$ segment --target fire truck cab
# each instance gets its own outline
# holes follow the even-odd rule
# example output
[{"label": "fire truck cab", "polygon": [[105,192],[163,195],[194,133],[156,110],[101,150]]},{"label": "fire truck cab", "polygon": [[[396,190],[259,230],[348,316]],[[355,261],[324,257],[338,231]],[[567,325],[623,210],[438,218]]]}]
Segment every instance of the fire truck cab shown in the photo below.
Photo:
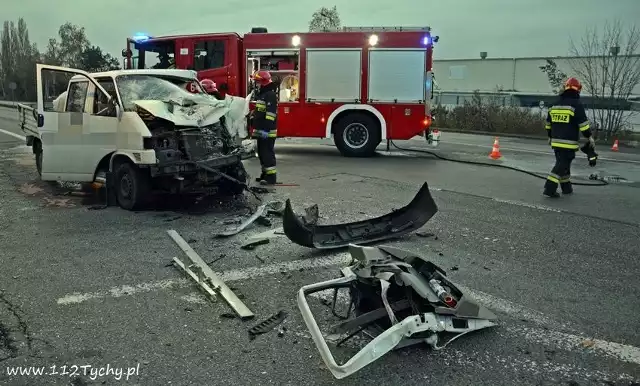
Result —
[{"label": "fire truck cab", "polygon": [[407,140],[419,134],[429,138],[429,129],[432,121],[430,112],[433,89],[432,55],[437,36],[432,37],[430,27],[344,27],[342,31],[310,33],[268,33],[265,28],[254,28],[252,32],[243,36],[233,33],[220,33],[158,37],[140,35],[127,39],[127,48],[122,51],[125,69],[170,68],[195,70],[200,80],[208,78],[217,83],[219,91],[237,96],[248,96],[254,86],[250,80],[253,73],[259,70],[268,70],[279,85],[278,137],[333,138],[338,149],[345,156],[372,156],[382,140]]}]

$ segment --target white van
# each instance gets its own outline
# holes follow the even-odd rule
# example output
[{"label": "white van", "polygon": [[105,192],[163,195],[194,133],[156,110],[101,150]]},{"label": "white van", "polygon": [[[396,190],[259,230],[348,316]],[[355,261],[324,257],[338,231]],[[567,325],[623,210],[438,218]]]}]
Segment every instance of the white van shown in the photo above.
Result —
[{"label": "white van", "polygon": [[[36,155],[36,165],[43,181],[105,182],[112,189],[121,208],[132,210],[141,205],[152,191],[189,192],[226,190],[234,194],[242,193],[248,177],[241,161],[242,149],[229,130],[229,126],[246,126],[246,115],[249,110],[248,98],[228,97],[222,101],[206,94],[197,79],[195,72],[187,70],[122,70],[91,74],[75,69],[37,64],[38,107],[33,114],[38,126],[27,133],[27,143]],[[60,95],[61,80],[69,79],[64,95]]]}]

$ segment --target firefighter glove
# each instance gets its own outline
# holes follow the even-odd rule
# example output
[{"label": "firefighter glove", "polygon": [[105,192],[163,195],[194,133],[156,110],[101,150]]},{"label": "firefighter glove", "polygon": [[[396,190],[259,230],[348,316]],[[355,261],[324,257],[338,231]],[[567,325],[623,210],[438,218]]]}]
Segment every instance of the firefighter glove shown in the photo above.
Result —
[{"label": "firefighter glove", "polygon": [[268,138],[268,132],[263,130],[259,130],[258,133],[259,138],[265,139]]}]

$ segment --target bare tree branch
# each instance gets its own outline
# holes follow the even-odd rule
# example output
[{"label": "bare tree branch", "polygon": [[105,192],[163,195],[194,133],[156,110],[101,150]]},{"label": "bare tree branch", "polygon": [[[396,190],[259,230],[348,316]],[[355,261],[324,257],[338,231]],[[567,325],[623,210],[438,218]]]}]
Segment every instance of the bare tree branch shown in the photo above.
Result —
[{"label": "bare tree branch", "polygon": [[633,92],[640,83],[640,29],[636,26],[632,26],[625,29],[620,20],[604,23],[603,28],[593,27],[588,28],[580,41],[570,40],[570,54],[574,58],[570,61],[573,72],[584,83],[584,88],[591,96],[597,109],[591,108],[593,120],[602,132],[606,139],[624,129],[632,113],[625,113],[624,108]]}]

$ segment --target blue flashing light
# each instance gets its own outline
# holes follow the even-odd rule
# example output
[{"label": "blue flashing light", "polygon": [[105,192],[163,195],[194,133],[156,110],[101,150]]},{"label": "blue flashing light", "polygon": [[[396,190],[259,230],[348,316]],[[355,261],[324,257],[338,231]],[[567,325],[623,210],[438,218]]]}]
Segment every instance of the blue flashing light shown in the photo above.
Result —
[{"label": "blue flashing light", "polygon": [[133,37],[132,39],[138,42],[142,42],[143,41],[149,40],[150,38],[148,35],[140,33],[136,33]]},{"label": "blue flashing light", "polygon": [[430,45],[431,43],[431,38],[429,36],[425,36],[422,41],[422,44],[426,46],[426,45]]}]

